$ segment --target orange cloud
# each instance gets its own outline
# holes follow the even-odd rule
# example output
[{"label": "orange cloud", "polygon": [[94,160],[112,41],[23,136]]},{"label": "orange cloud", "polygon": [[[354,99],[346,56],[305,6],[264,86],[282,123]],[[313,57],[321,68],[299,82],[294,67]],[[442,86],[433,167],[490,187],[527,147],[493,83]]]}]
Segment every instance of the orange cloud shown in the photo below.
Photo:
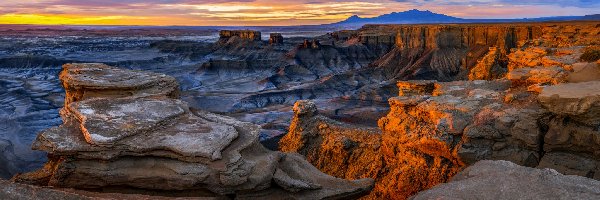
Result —
[{"label": "orange cloud", "polygon": [[188,25],[192,26],[237,25],[247,26],[321,24],[336,22],[355,14],[364,17],[371,17],[389,13],[413,9],[429,10],[439,13],[468,18],[509,18],[532,17],[559,15],[581,15],[595,13],[598,7],[583,8],[552,5],[525,4],[521,5],[512,4],[507,0],[477,1],[468,1],[469,5],[463,1],[415,0],[340,0],[333,2],[322,0],[239,0],[235,1],[217,0],[196,1],[192,0],[116,0],[94,1],[62,0],[1,0],[0,5],[0,23],[7,24],[62,24],[85,25]]}]

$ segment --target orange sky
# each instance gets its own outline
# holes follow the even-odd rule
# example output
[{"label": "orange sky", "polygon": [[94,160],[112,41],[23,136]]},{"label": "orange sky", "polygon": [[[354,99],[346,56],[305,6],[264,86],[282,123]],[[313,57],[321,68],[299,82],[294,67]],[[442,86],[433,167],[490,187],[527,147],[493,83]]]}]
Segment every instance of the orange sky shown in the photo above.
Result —
[{"label": "orange sky", "polygon": [[342,0],[334,1],[312,0],[240,0],[236,1],[218,0],[85,0],[1,0],[0,5],[0,24],[58,24],[81,25],[193,25],[197,26],[208,25],[239,25],[254,26],[317,24],[336,22],[355,14],[364,17],[372,17],[387,13],[412,9],[430,10],[434,12],[465,18],[512,18],[575,15],[596,14],[600,8],[599,1],[581,0],[559,0],[555,1],[525,0],[516,1],[508,0],[380,0],[354,1]]}]

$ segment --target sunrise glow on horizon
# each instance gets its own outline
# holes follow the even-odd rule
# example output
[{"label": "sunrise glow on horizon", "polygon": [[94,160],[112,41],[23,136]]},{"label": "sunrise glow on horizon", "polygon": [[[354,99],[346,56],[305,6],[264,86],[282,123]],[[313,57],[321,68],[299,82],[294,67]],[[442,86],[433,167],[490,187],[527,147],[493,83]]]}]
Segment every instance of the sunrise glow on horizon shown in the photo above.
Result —
[{"label": "sunrise glow on horizon", "polygon": [[549,2],[538,0],[524,0],[520,1],[504,0],[471,0],[467,1],[453,0],[383,0],[349,1],[342,0],[334,1],[310,0],[240,0],[236,1],[218,0],[205,0],[201,1],[183,0],[117,0],[95,1],[61,0],[5,0],[0,3],[0,24],[78,25],[155,25],[159,26],[170,25],[201,26],[252,26],[303,25],[324,24],[340,21],[354,15],[358,15],[362,17],[372,17],[387,13],[404,11],[412,9],[427,10],[434,12],[462,18],[526,18],[552,16],[567,16],[596,14],[600,8],[598,1],[580,0],[561,0]]}]

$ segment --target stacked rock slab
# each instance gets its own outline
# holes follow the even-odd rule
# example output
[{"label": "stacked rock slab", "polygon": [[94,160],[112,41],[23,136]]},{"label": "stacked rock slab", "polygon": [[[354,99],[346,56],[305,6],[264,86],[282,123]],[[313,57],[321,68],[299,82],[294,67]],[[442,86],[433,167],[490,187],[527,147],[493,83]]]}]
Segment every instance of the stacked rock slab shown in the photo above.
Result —
[{"label": "stacked rock slab", "polygon": [[323,174],[297,154],[287,154],[267,150],[258,143],[259,128],[255,125],[238,121],[231,118],[189,108],[185,102],[175,98],[178,85],[174,78],[161,74],[124,70],[99,64],[66,64],[60,76],[67,93],[66,106],[60,111],[64,122],[61,126],[48,129],[39,134],[33,145],[34,149],[49,152],[49,160],[44,168],[34,172],[16,176],[14,180],[19,182],[70,188],[102,190],[108,188],[118,188],[127,192],[162,191],[177,192],[206,197],[234,197],[240,199],[267,198],[313,199],[358,197],[372,188],[373,181],[368,179],[350,181],[339,179]]},{"label": "stacked rock slab", "polygon": [[544,140],[545,144],[544,147],[545,155],[542,159],[538,167],[543,168],[554,168],[564,173],[584,176],[600,180],[600,131],[598,130],[600,126],[600,81],[588,81],[590,82],[570,83],[565,83],[557,85],[545,87],[538,97],[539,102],[546,108],[554,114],[548,125],[548,131],[545,135]]}]

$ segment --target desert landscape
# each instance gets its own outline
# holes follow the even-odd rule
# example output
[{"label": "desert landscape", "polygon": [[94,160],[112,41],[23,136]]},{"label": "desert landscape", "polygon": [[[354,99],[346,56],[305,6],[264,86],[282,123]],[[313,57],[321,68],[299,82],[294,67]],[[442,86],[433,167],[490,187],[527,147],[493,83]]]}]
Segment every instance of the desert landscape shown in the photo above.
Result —
[{"label": "desert landscape", "polygon": [[[426,11],[410,10],[373,18],[352,17],[333,24],[297,26],[126,26],[0,25],[0,199],[412,199],[600,199],[600,15],[523,19],[463,19]],[[423,23],[389,20],[406,14]]]}]

